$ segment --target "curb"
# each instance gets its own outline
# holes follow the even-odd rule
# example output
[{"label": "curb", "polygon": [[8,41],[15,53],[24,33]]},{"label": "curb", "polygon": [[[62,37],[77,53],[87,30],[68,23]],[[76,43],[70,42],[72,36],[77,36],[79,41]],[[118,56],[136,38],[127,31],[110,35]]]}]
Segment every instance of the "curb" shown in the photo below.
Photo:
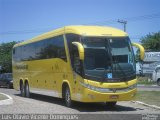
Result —
[{"label": "curb", "polygon": [[160,111],[160,107],[155,105],[150,105],[140,101],[131,101],[131,102],[144,105],[145,106],[150,107],[155,109],[159,109]]},{"label": "curb", "polygon": [[0,100],[0,105],[9,105],[13,103],[13,98],[6,94],[2,93],[0,93],[1,94],[9,98],[5,100]]},{"label": "curb", "polygon": [[159,86],[155,84],[151,85],[138,84],[137,87],[141,87],[150,86],[154,86],[152,87]]}]

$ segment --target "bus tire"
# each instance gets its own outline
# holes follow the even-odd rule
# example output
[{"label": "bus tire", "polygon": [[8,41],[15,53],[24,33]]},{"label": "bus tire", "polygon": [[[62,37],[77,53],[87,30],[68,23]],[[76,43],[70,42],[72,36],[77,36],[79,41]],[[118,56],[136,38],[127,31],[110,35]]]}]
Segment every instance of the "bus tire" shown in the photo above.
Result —
[{"label": "bus tire", "polygon": [[30,94],[29,85],[27,81],[25,84],[25,90],[24,88],[25,92],[25,97],[29,98],[30,96]]},{"label": "bus tire", "polygon": [[25,96],[24,85],[22,81],[20,81],[20,94],[23,98]]},{"label": "bus tire", "polygon": [[68,84],[65,89],[65,92],[64,97],[65,103],[67,107],[72,107],[73,101],[72,103],[70,90],[68,86]]},{"label": "bus tire", "polygon": [[157,85],[160,86],[160,77],[157,81]]},{"label": "bus tire", "polygon": [[117,102],[106,102],[106,107],[111,108],[115,107],[115,106]]},{"label": "bus tire", "polygon": [[10,84],[7,84],[7,88],[10,89],[11,88]]}]

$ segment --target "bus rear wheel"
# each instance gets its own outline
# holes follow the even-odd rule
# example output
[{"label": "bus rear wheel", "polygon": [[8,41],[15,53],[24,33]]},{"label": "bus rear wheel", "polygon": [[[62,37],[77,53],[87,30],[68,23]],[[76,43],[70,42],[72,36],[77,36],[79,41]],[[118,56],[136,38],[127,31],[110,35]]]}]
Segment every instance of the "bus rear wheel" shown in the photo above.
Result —
[{"label": "bus rear wheel", "polygon": [[28,82],[26,82],[25,87],[25,97],[29,98],[30,97],[30,93],[29,86]]},{"label": "bus rear wheel", "polygon": [[72,103],[70,90],[68,86],[66,86],[64,100],[65,98],[65,103],[67,107],[72,107],[73,101]]},{"label": "bus rear wheel", "polygon": [[23,82],[20,82],[20,94],[23,98],[25,95],[25,94]]},{"label": "bus rear wheel", "polygon": [[11,89],[11,88],[10,84],[7,84],[7,88],[10,89]]},{"label": "bus rear wheel", "polygon": [[115,107],[115,106],[117,102],[106,102],[106,106],[109,108],[111,108]]}]

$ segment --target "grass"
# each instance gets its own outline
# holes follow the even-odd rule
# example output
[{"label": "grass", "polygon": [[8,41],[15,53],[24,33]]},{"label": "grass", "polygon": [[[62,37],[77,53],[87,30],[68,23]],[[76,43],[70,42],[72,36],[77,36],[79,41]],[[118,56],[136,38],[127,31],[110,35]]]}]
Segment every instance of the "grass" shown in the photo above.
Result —
[{"label": "grass", "polygon": [[137,101],[139,101],[152,105],[160,106],[160,91],[138,91],[136,98]]},{"label": "grass", "polygon": [[9,98],[4,95],[0,93],[0,100],[4,100]]},{"label": "grass", "polygon": [[147,77],[137,77],[138,83],[139,84],[148,85],[152,85],[156,84],[156,83],[152,81]]},{"label": "grass", "polygon": [[138,81],[138,84],[147,85],[154,85],[156,83],[152,81],[148,81],[146,80],[144,81]]}]

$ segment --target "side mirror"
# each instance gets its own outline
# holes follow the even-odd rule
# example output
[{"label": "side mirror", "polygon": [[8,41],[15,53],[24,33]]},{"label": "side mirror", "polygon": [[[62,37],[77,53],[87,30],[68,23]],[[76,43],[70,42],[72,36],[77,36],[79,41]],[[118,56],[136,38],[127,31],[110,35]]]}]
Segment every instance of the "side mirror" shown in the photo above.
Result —
[{"label": "side mirror", "polygon": [[145,51],[143,46],[137,43],[132,43],[132,47],[133,46],[137,47],[140,51],[140,58],[143,62]]},{"label": "side mirror", "polygon": [[82,44],[78,42],[72,42],[72,44],[76,46],[78,49],[79,54],[79,58],[80,60],[84,60],[84,48]]}]

